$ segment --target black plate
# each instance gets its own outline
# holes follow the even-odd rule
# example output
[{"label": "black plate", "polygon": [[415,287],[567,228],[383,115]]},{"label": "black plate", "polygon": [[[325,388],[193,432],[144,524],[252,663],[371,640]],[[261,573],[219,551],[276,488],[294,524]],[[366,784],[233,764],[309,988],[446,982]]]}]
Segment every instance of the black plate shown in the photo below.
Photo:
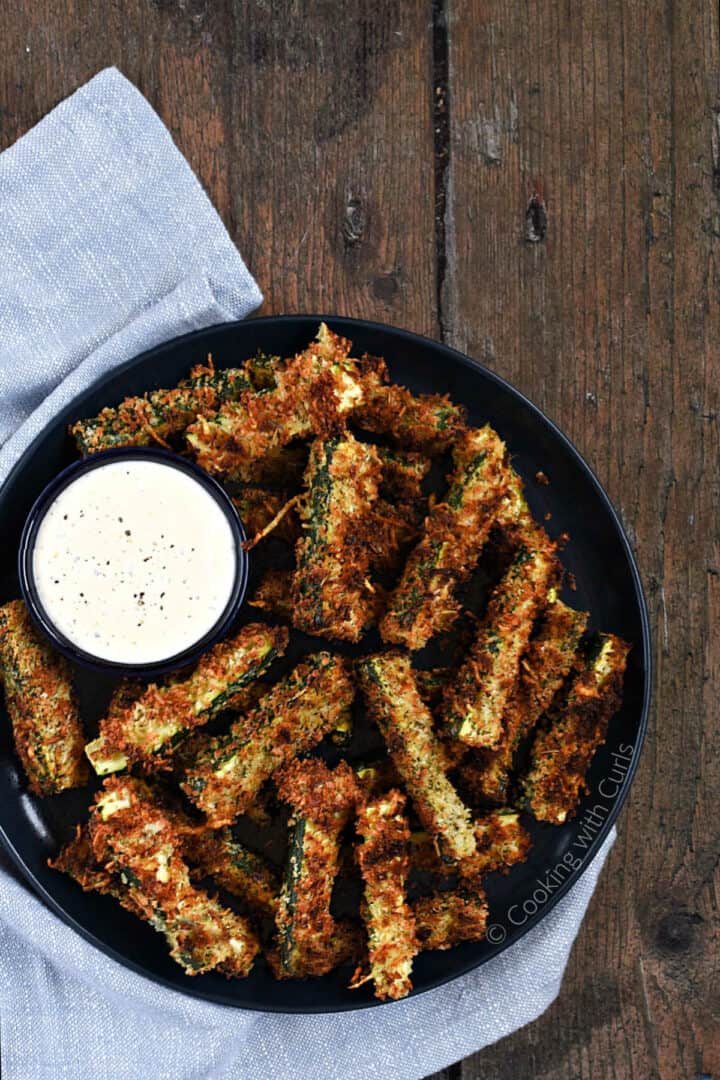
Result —
[{"label": "black plate", "polygon": [[[442,391],[467,407],[473,424],[491,423],[509,444],[514,464],[527,484],[529,501],[539,521],[549,512],[548,532],[571,535],[562,558],[577,587],[564,597],[571,605],[591,612],[591,629],[615,632],[632,643],[622,707],[611,723],[607,742],[596,755],[588,777],[589,789],[574,819],[559,828],[528,821],[534,843],[529,860],[506,875],[492,874],[486,881],[490,910],[488,940],[419,956],[414,965],[415,994],[473,969],[512,944],[547,913],[587,866],[609,830],[627,794],[645,734],[650,695],[651,661],[647,613],[637,567],[617,516],[594,474],[564,435],[514,388],[473,360],[428,339],[378,324],[327,316],[330,327],[353,340],[355,352],[386,356],[393,379],[417,392]],[[347,971],[304,982],[275,982],[261,962],[248,979],[229,981],[214,973],[190,978],[169,958],[161,937],[107,898],[83,893],[69,878],[48,868],[45,862],[71,834],[72,824],[84,816],[91,797],[88,789],[41,800],[27,793],[12,747],[10,725],[4,709],[0,713],[0,832],[7,850],[43,898],[60,917],[106,954],[166,986],[219,1003],[252,1009],[303,1013],[348,1010],[377,1004],[368,986],[352,992],[346,989]],[[24,520],[40,490],[77,455],[65,431],[69,422],[119,402],[123,397],[174,384],[210,351],[218,368],[234,365],[259,350],[288,356],[302,349],[314,335],[320,316],[288,316],[267,318],[216,327],[171,341],[123,365],[76,398],[29,447],[0,492],[3,544],[0,565],[0,602],[17,596],[16,553]],[[100,676],[79,671],[81,703],[90,731],[103,709],[112,683]],[[318,642],[300,637],[292,659]],[[539,469],[551,479],[548,487],[533,481]]]}]

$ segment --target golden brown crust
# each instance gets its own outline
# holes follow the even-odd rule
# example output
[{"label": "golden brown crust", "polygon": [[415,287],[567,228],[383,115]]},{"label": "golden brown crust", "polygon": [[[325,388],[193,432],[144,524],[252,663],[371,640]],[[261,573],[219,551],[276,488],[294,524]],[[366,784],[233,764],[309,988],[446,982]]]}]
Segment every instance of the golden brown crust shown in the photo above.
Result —
[{"label": "golden brown crust", "polygon": [[89,832],[95,857],[111,873],[120,877],[143,916],[165,935],[173,957],[189,976],[216,968],[229,976],[242,977],[248,974],[260,945],[248,920],[226,909],[191,884],[188,867],[184,859],[182,838],[171,814],[155,799],[143,782],[127,776],[107,778],[90,817]]},{"label": "golden brown crust", "polygon": [[387,612],[379,625],[383,641],[416,650],[425,646],[431,637],[449,628],[459,613],[459,606],[455,595],[458,585],[467,580],[477,561],[491,528],[498,505],[508,483],[504,444],[490,427],[469,430],[455,444],[453,452],[454,468],[445,500],[433,506],[423,525],[420,540],[409,556],[401,578],[390,598]]},{"label": "golden brown crust", "polygon": [[274,388],[262,392],[246,391],[235,401],[224,405],[212,419],[202,417],[187,429],[187,438],[199,464],[209,472],[239,478],[242,472],[252,481],[253,464],[297,438],[316,436],[327,438],[343,428],[345,415],[362,396],[354,365],[348,358],[350,343],[329,331],[323,324],[319,332],[319,339],[276,371]]},{"label": "golden brown crust", "polygon": [[88,769],[83,752],[85,740],[68,664],[37,632],[22,601],[14,600],[0,608],[0,674],[4,687],[6,708],[12,724],[14,742],[31,790],[38,796],[49,795],[87,783]]},{"label": "golden brown crust", "polygon": [[265,671],[275,659],[284,653],[288,639],[288,629],[256,623],[246,625],[232,638],[221,641],[202,657],[191,675],[182,679],[172,678],[161,685],[151,684],[145,688],[141,696],[123,708],[114,707],[100,723],[98,739],[88,745],[86,752],[99,774],[119,770],[131,762],[147,768],[170,768],[172,763],[169,751],[198,727],[203,725],[220,710],[229,707],[239,691]]},{"label": "golden brown crust", "polygon": [[[259,534],[263,534],[268,527],[278,516],[291,499],[289,491],[277,491],[261,487],[247,486],[231,498],[242,520],[249,541]],[[280,519],[270,534],[274,539],[293,544],[297,541],[300,531],[300,526],[294,507]]]},{"label": "golden brown crust", "polygon": [[207,364],[194,367],[187,378],[177,388],[157,390],[143,396],[126,398],[115,408],[104,408],[97,417],[77,421],[68,429],[83,456],[116,447],[166,445],[168,441],[181,434],[198,416],[209,416],[216,412],[224,400],[232,399],[250,385],[242,369],[227,369],[216,372],[210,356]]},{"label": "golden brown crust", "polygon": [[452,736],[471,746],[492,748],[499,744],[503,731],[503,720],[506,704],[517,683],[520,659],[528,643],[534,620],[543,603],[557,573],[558,566],[555,548],[541,530],[537,530],[531,541],[523,541],[518,548],[509,569],[491,596],[487,611],[469,655],[444,692],[442,712],[442,724]]},{"label": "golden brown crust", "polygon": [[348,765],[342,761],[332,772],[321,760],[292,761],[277,775],[276,782],[280,797],[292,806],[291,837],[285,878],[276,916],[281,974],[287,976],[302,977],[324,975],[338,964],[337,948],[338,926],[330,911],[331,898],[340,858],[340,834],[347,824],[361,794],[355,775]]},{"label": "golden brown crust", "polygon": [[463,791],[467,791],[474,803],[489,801],[502,804],[506,799],[515,750],[532,730],[542,714],[547,710],[570,670],[588,617],[587,613],[575,611],[557,599],[547,607],[538,635],[530,642],[525,656],[521,659],[519,680],[504,712],[504,725],[500,741],[494,750],[476,750],[461,764],[460,773]]},{"label": "golden brown crust", "polygon": [[230,824],[253,800],[262,785],[276,770],[298,753],[309,749],[330,732],[352,703],[354,691],[342,660],[327,653],[317,653],[300,664],[262,699],[256,709],[232,725],[226,734],[201,741],[195,759],[189,765],[181,787],[192,801],[207,815],[208,822],[213,828]]},{"label": "golden brown crust", "polygon": [[293,626],[313,635],[356,642],[372,621],[376,605],[372,584],[369,580],[374,507],[377,502],[381,467],[375,448],[357,441],[350,434],[324,441],[318,439],[312,444],[306,476],[307,493],[300,505],[299,513],[304,532],[296,547],[296,570],[293,583]]},{"label": "golden brown crust", "polygon": [[409,868],[408,845],[410,833],[404,812],[406,799],[400,791],[395,789],[368,802],[360,809],[357,819],[357,831],[362,841],[355,850],[365,887],[363,911],[368,937],[369,972],[365,972],[362,966],[356,972],[350,985],[354,989],[369,979],[373,979],[375,996],[382,1000],[405,997],[413,987],[410,976],[414,957],[418,950],[414,919],[406,898],[406,881]]},{"label": "golden brown crust", "polygon": [[585,778],[595,752],[605,739],[609,722],[620,706],[624,673],[630,646],[616,635],[603,635],[584,659],[584,667],[574,678],[564,702],[558,704],[548,716],[545,726],[538,732],[532,750],[530,767],[522,785],[522,802],[538,820],[561,824],[573,815],[582,792],[586,790]]},{"label": "golden brown crust", "polygon": [[480,890],[472,892],[463,889],[436,893],[416,900],[412,904],[418,941],[423,951],[436,949],[446,950],[463,941],[479,941],[485,938],[488,910],[485,894]]},{"label": "golden brown crust", "polygon": [[360,427],[377,434],[388,434],[399,446],[431,455],[448,449],[463,432],[466,418],[464,409],[452,403],[447,395],[414,395],[404,387],[390,383],[384,359],[365,355],[360,362],[361,382],[364,391],[362,403],[353,410],[353,421]]},{"label": "golden brown crust", "polygon": [[453,863],[462,874],[473,875],[476,871],[476,846],[470,813],[446,775],[447,763],[443,747],[434,733],[431,715],[421,700],[408,656],[393,652],[365,658],[358,663],[359,678],[369,711],[384,737],[388,752],[412,800],[416,812],[425,829],[432,834],[444,858]]}]

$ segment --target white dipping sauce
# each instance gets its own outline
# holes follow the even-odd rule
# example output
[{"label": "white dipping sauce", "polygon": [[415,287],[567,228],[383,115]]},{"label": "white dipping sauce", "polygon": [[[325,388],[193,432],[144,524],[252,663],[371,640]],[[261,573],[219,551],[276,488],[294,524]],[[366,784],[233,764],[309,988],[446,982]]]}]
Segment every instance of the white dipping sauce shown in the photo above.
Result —
[{"label": "white dipping sauce", "polygon": [[100,659],[131,665],[154,663],[170,658],[195,644],[217,623],[229,601],[234,582],[238,557],[233,532],[225,512],[202,484],[177,467],[140,459],[113,462],[87,470],[60,492],[46,512],[37,532],[33,556],[33,571],[40,603],[58,630],[77,647]]}]

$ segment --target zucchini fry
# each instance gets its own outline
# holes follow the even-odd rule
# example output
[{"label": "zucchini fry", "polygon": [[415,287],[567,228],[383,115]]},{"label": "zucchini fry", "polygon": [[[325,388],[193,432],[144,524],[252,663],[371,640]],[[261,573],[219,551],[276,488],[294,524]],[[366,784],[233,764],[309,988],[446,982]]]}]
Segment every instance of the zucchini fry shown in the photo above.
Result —
[{"label": "zucchini fry", "polygon": [[353,990],[372,978],[376,997],[382,1000],[403,998],[412,990],[411,973],[413,960],[418,950],[414,918],[406,898],[406,884],[409,867],[408,847],[409,827],[404,813],[406,798],[400,791],[395,789],[364,805],[357,816],[357,831],[363,842],[355,849],[364,883],[364,900],[362,912],[368,934],[369,972],[364,972],[362,964],[354,975],[349,987]]},{"label": "zucchini fry", "polygon": [[55,653],[35,629],[23,602],[15,599],[0,608],[0,679],[4,686],[6,708],[12,725],[15,746],[32,791],[40,797],[83,785],[88,779],[87,764],[83,758],[84,735],[68,665],[60,655]]},{"label": "zucchini fry", "polygon": [[500,741],[494,750],[478,750],[459,768],[462,784],[476,802],[489,801],[501,804],[506,801],[515,752],[549,706],[571,669],[588,617],[587,613],[572,609],[556,598],[556,590],[551,589],[548,606],[539,632],[529,645],[525,657],[521,660],[519,681],[505,709],[503,730]]},{"label": "zucchini fry", "polygon": [[527,646],[535,617],[543,603],[558,567],[555,549],[542,530],[537,529],[533,541],[523,540],[518,547],[510,567],[491,596],[486,615],[467,659],[445,691],[442,709],[442,723],[450,735],[471,746],[491,748],[497,746],[503,735],[503,717],[507,701],[517,682],[520,658]]},{"label": "zucchini fry", "polygon": [[[239,493],[232,496],[232,500],[242,520],[248,539],[251,540],[266,529],[280,513],[292,496],[286,491],[269,490],[265,488],[246,486]],[[276,539],[291,544],[296,542],[300,533],[300,527],[296,512],[291,509],[278,522],[270,534]]]},{"label": "zucchini fry", "polygon": [[126,446],[147,446],[157,442],[165,446],[167,441],[180,434],[200,415],[213,415],[224,401],[231,400],[250,387],[250,383],[245,373],[239,369],[215,370],[210,357],[208,363],[194,367],[189,376],[173,389],[157,390],[142,397],[126,398],[117,408],[104,408],[97,417],[77,421],[68,429],[83,457],[102,450]]},{"label": "zucchini fry", "polygon": [[308,491],[300,506],[300,517],[305,533],[296,546],[296,570],[293,586],[293,626],[314,635],[355,642],[371,622],[375,607],[375,599],[368,578],[371,556],[370,541],[381,470],[375,449],[348,434],[325,441],[317,440],[313,444],[305,477]]},{"label": "zucchini fry", "polygon": [[411,905],[416,925],[417,938],[422,951],[436,950],[446,950],[461,942],[484,940],[488,913],[488,907],[483,890],[471,891],[458,889],[436,893],[416,900]]},{"label": "zucchini fry", "polygon": [[520,821],[520,814],[512,809],[505,808],[492,811],[476,819],[474,825],[479,856],[478,869],[481,876],[497,870],[507,873],[510,866],[526,861],[531,845],[530,837]]},{"label": "zucchini fry", "polygon": [[183,853],[191,868],[191,878],[209,876],[221,887],[244,902],[252,914],[261,917],[275,918],[280,884],[277,877],[264,858],[249,849],[237,840],[227,827],[216,832],[202,828],[192,830],[183,836]]},{"label": "zucchini fry", "polygon": [[433,730],[432,717],[420,698],[408,655],[389,653],[364,658],[358,665],[360,681],[371,717],[376,721],[386,743],[389,755],[404,783],[423,827],[433,835],[442,858],[456,865],[463,876],[476,873],[477,850],[470,812],[447,777],[445,753]]},{"label": "zucchini fry", "polygon": [[319,760],[296,761],[284,768],[275,778],[280,797],[291,805],[293,812],[290,824],[290,838],[285,877],[278,905],[276,920],[281,973],[286,977],[320,976],[333,969],[337,965],[335,942],[337,923],[330,911],[331,896],[339,865],[341,833],[348,823],[361,794],[353,770],[343,761],[332,772]]},{"label": "zucchini fry", "polygon": [[103,775],[123,769],[131,762],[150,768],[169,767],[168,751],[179,744],[195,728],[204,724],[214,715],[228,706],[238,692],[268,669],[272,662],[284,653],[288,639],[287,629],[248,623],[234,638],[224,640],[203,656],[192,674],[182,681],[173,680],[161,687],[151,683],[140,697],[125,709],[114,709],[101,721],[98,738],[86,746],[86,753],[97,774]]},{"label": "zucchini fry", "polygon": [[48,866],[71,877],[80,885],[84,892],[92,891],[111,896],[124,908],[140,918],[144,918],[143,909],[133,899],[126,885],[121,881],[119,876],[108,871],[98,860],[93,849],[88,824],[76,825],[76,834],[61,850],[55,859],[48,859]]},{"label": "zucchini fry", "polygon": [[398,446],[427,454],[439,453],[449,448],[464,430],[466,418],[465,409],[453,404],[446,395],[414,395],[404,387],[390,383],[386,365],[383,359],[366,356],[359,363],[363,396],[354,408],[352,420],[361,428],[374,433],[388,435]]},{"label": "zucchini fry", "polygon": [[236,402],[226,403],[213,418],[201,417],[187,430],[187,438],[199,464],[209,472],[241,479],[242,474],[251,479],[254,463],[296,439],[318,435],[326,438],[343,425],[343,417],[362,399],[362,390],[356,374],[355,363],[348,358],[351,343],[330,332],[322,323],[316,340],[303,352],[276,370],[274,388],[259,392],[245,391]]},{"label": "zucchini fry", "polygon": [[445,501],[434,506],[425,520],[420,541],[410,554],[400,581],[390,598],[388,610],[380,624],[381,636],[385,642],[403,645],[412,650],[419,650],[436,634],[449,628],[459,612],[459,605],[455,597],[456,588],[470,576],[493,523],[495,513],[508,481],[504,444],[490,427],[469,430],[456,443],[453,453],[455,467]]},{"label": "zucchini fry", "polygon": [[94,852],[99,861],[125,884],[133,901],[153,927],[163,933],[170,947],[171,955],[189,975],[217,969],[229,976],[242,977],[247,975],[259,950],[259,943],[247,919],[227,909],[191,884],[188,867],[182,855],[182,840],[169,812],[156,800],[143,782],[128,776],[107,778],[90,817],[89,830]]},{"label": "zucchini fry", "polygon": [[529,770],[522,784],[521,804],[532,812],[538,820],[562,825],[573,814],[585,785],[585,777],[596,750],[605,740],[609,721],[620,706],[623,677],[630,646],[615,635],[603,633],[582,660],[583,667],[573,680],[564,703],[551,711],[546,728],[538,731],[532,750]]},{"label": "zucchini fry", "polygon": [[255,710],[235,723],[226,734],[200,741],[196,757],[188,766],[181,788],[206,816],[211,827],[227,826],[250,804],[262,785],[276,770],[296,754],[309,749],[333,729],[353,702],[354,690],[341,658],[319,652],[308,658],[264,696]]}]

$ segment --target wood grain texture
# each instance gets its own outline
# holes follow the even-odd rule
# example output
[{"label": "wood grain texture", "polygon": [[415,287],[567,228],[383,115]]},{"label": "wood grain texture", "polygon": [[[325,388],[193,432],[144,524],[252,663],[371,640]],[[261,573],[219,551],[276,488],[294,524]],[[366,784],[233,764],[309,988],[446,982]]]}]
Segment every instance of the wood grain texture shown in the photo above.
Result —
[{"label": "wood grain texture", "polygon": [[540,1021],[448,1072],[455,1078],[657,1078],[670,1080],[720,1074],[717,791],[720,769],[713,703],[718,694],[718,392],[720,385],[718,302],[718,119],[720,115],[717,5],[647,0],[594,4],[449,0],[449,85],[448,254],[441,319],[446,338],[509,377],[560,424],[590,461],[617,506],[638,554],[653,619],[656,673],[655,701],[648,744],[614,848],[573,954],[560,998]]},{"label": "wood grain texture", "polygon": [[15,5],[0,5],[0,150],[11,143],[55,104],[105,65],[116,64],[140,89],[159,112],[210,195],[265,293],[264,313],[318,311],[373,317],[431,335],[437,334],[433,189],[434,173],[431,109],[432,22],[430,4],[408,1],[360,0],[339,19],[334,0],[320,0],[309,7],[294,0],[253,0],[247,4],[228,0],[143,0],[98,5],[90,0],[44,0],[40,4],[22,0]]},{"label": "wood grain texture", "polygon": [[639,555],[655,631],[656,693],[649,741],[615,847],[571,959],[561,997],[538,1022],[440,1075],[449,1080],[694,1079],[720,1076],[718,937],[718,827],[712,798],[720,780],[716,714],[720,674],[719,416],[720,60],[717,4],[702,0],[398,0],[359,0],[350,7],[327,0],[115,0],[21,0],[0,7],[0,150],[12,143],[61,99],[105,65],[116,64],[148,96],[205,186],[266,294],[265,312],[323,310],[384,320],[443,338],[491,365],[531,396],[577,442],[613,498]]}]

